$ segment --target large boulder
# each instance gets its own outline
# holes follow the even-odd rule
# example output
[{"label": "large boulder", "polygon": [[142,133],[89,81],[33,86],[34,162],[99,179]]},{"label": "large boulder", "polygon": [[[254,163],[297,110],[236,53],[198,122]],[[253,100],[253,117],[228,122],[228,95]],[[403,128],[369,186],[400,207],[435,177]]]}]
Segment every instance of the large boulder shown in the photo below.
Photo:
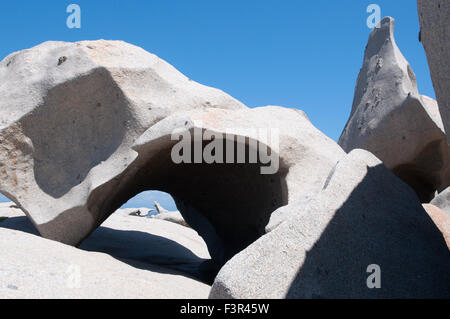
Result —
[{"label": "large boulder", "polygon": [[[411,188],[399,179],[368,151],[354,150],[339,162],[331,172],[318,195],[305,205],[291,205],[294,214],[269,233],[232,258],[221,270],[216,278],[209,298],[444,298],[450,298],[450,255],[442,234],[424,210],[417,196]],[[374,279],[376,275],[381,275],[381,287],[369,289],[379,280]]]},{"label": "large boulder", "polygon": [[419,19],[421,28],[420,35],[420,39],[426,52],[432,80],[440,110],[446,131],[450,133],[450,43],[449,39],[450,35],[450,2],[439,0],[418,0],[417,2]]},{"label": "large boulder", "polygon": [[388,16],[380,22],[379,28],[374,28],[370,35],[365,52],[363,65],[358,76],[352,108],[350,116],[339,140],[339,144],[347,152],[356,148],[360,148],[368,150],[382,160],[386,166],[415,190],[422,202],[429,202],[433,197],[436,190],[445,188],[450,182],[449,168],[450,160],[450,153],[437,104],[433,99],[420,95],[418,91],[415,74],[397,46],[394,37],[394,20]]},{"label": "large boulder", "polygon": [[11,54],[0,63],[0,178],[0,191],[20,206],[26,212],[43,236],[75,246],[121,205],[122,199],[111,198],[110,190],[122,182],[121,174],[137,156],[130,146],[146,129],[174,112],[193,109],[216,108],[240,109],[246,107],[221,91],[201,85],[187,78],[166,62],[138,47],[119,41],[107,41],[100,40],[74,43],[56,42],[47,42],[30,49]]},{"label": "large boulder", "polygon": [[[319,191],[329,171],[345,152],[334,142],[316,129],[301,111],[276,107],[250,109],[221,91],[201,85],[187,78],[161,59],[132,45],[114,41],[90,41],[77,43],[47,42],[31,49],[12,54],[0,62],[0,191],[21,207],[44,237],[76,246],[123,204],[142,191],[157,190],[170,192],[187,223],[204,238],[214,262],[219,266],[262,235],[273,211],[289,202],[308,198]],[[214,151],[227,157],[227,163],[180,163],[173,160],[173,149],[179,142],[171,138],[174,131],[184,134],[198,130],[219,133],[228,132],[241,152]],[[188,145],[211,151],[214,139]],[[254,136],[252,129],[277,133],[273,139],[263,134]],[[241,154],[250,156],[239,163]],[[264,156],[264,146],[271,151]]]},{"label": "large boulder", "polygon": [[168,222],[114,215],[84,243],[83,250],[27,233],[32,226],[23,214],[11,209],[8,213],[4,207],[0,213],[9,216],[7,220],[0,222],[0,244],[2,248],[2,257],[0,261],[0,298],[115,298],[119,299],[138,298],[207,298],[211,287],[186,274],[186,269],[182,269],[177,262],[183,262],[186,268],[188,261],[201,261],[193,252],[206,258],[208,257],[206,246],[193,230]]},{"label": "large boulder", "polygon": [[439,208],[445,212],[449,217],[450,215],[450,187],[444,190],[437,195],[430,203],[431,204]]}]

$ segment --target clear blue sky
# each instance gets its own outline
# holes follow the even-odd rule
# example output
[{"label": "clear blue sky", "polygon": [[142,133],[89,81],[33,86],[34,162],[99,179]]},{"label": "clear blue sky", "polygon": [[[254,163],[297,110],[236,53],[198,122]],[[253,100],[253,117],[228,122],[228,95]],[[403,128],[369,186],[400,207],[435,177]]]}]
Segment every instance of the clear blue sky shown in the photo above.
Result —
[{"label": "clear blue sky", "polygon": [[[188,77],[203,84],[219,88],[251,107],[267,105],[277,105],[303,109],[316,127],[333,139],[337,140],[349,116],[356,79],[362,63],[364,49],[370,31],[366,24],[368,4],[375,3],[381,7],[381,16],[393,16],[396,21],[396,36],[397,44],[417,75],[419,89],[422,94],[435,98],[424,51],[418,40],[419,25],[415,0],[316,0],[312,1],[296,0],[157,0],[115,0],[31,1],[2,1],[0,16],[0,32],[1,36],[0,59],[15,51],[31,47],[47,40],[71,41],[101,39],[120,39],[139,46],[157,55],[173,65]],[[73,2],[81,6],[82,13],[82,29],[69,29],[66,25],[66,7]]]}]

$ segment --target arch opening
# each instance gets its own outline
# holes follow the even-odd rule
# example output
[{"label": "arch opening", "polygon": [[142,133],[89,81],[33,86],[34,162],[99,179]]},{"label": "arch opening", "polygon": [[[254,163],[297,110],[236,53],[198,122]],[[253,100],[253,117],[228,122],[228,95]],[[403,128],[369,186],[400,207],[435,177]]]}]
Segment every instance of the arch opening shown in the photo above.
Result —
[{"label": "arch opening", "polygon": [[[158,146],[137,159],[137,163],[125,174],[130,177],[111,187],[115,188],[102,203],[96,203],[100,215],[107,217],[131,198],[142,192],[150,190],[156,190],[168,193],[172,196],[178,209],[187,223],[203,238],[207,245],[211,261],[205,265],[205,271],[215,275],[225,262],[259,238],[265,234],[265,227],[268,223],[271,215],[276,209],[287,204],[286,176],[288,171],[285,164],[280,160],[278,172],[271,174],[261,174],[261,167],[268,167],[258,159],[256,163],[239,163],[235,152],[235,161],[231,163],[194,163],[192,154],[192,162],[176,164],[171,157],[171,151],[174,143],[167,143],[163,148],[157,140]],[[244,145],[246,160],[254,150],[252,143],[246,137]],[[203,149],[212,141],[202,141],[201,149]],[[222,156],[227,157],[225,148]],[[191,147],[197,147],[193,141]],[[235,141],[236,150],[239,143]]]},{"label": "arch opening", "polygon": [[[91,251],[106,253],[134,267],[160,273],[166,273],[188,277],[211,285],[213,278],[204,271],[206,266],[202,265],[210,260],[206,244],[202,238],[191,228],[177,220],[167,219],[168,215],[180,215],[173,199],[168,193],[150,190],[142,192],[133,197],[112,214],[79,245],[80,249]],[[158,219],[158,214],[165,217]]]},{"label": "arch opening", "polygon": [[168,211],[177,211],[178,209],[174,200],[171,195],[165,192],[156,190],[147,190],[142,192],[131,198],[119,208],[121,209],[135,209],[144,208],[149,210],[147,217],[158,214],[159,213],[155,205],[156,202],[164,209]]}]

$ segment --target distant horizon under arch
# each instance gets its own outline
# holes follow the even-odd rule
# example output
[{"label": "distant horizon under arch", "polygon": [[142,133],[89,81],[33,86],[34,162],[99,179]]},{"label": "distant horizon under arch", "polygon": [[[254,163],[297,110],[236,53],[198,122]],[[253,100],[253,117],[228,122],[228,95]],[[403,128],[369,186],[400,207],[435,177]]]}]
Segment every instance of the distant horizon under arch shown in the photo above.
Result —
[{"label": "distant horizon under arch", "polygon": [[[142,192],[128,200],[126,203],[121,206],[121,208],[139,208],[143,207],[151,209],[154,208],[154,202],[156,201],[164,208],[170,211],[176,211],[177,209],[176,205],[173,199],[170,194],[160,191],[156,191],[150,190],[152,191],[146,191]],[[0,203],[5,202],[12,202],[7,197],[0,193]]]},{"label": "distant horizon under arch", "polygon": [[178,210],[176,206],[175,202],[171,195],[165,192],[153,190],[145,191],[138,194],[130,199],[124,204],[120,208],[139,208],[143,207],[148,208],[154,208],[154,202],[157,201],[161,206],[169,211],[174,211]]}]

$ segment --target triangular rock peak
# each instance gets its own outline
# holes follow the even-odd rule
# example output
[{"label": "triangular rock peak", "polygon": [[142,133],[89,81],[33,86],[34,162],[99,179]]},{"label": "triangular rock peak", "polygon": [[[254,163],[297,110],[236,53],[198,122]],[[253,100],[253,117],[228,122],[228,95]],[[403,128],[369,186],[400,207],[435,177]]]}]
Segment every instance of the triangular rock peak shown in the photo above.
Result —
[{"label": "triangular rock peak", "polygon": [[397,46],[394,37],[394,19],[386,16],[371,33],[365,51],[363,65],[359,73],[350,117],[341,135],[339,143],[346,152],[358,148],[369,150],[379,158],[399,177],[413,187],[420,198],[423,202],[429,202],[437,189],[443,189],[450,183],[449,172],[450,154],[446,141],[446,137],[436,101],[428,97],[422,96],[418,92],[415,74]]}]

